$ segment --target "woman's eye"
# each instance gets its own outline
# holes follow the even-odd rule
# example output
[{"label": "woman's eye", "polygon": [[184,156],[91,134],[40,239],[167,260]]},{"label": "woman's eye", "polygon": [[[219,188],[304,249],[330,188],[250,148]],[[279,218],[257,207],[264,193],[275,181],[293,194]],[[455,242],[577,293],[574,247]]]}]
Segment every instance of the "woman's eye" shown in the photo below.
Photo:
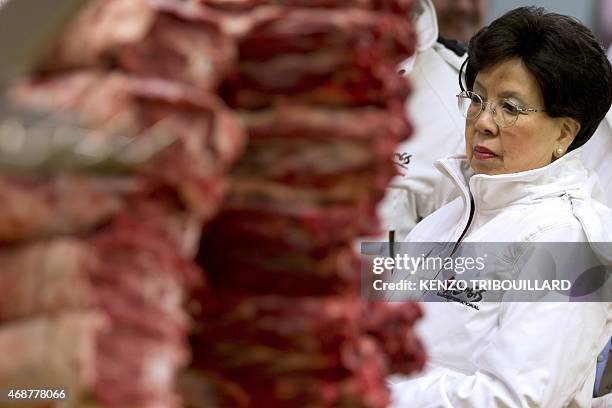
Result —
[{"label": "woman's eye", "polygon": [[519,112],[519,108],[514,105],[510,103],[506,102],[504,102],[502,106],[503,110],[508,113],[514,115],[518,114]]}]

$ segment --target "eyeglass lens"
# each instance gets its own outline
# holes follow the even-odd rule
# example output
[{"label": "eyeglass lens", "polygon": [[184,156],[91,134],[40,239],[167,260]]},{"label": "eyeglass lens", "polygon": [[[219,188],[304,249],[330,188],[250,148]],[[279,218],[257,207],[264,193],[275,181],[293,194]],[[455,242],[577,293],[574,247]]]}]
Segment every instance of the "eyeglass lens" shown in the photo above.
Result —
[{"label": "eyeglass lens", "polygon": [[504,100],[495,101],[494,103],[485,103],[479,95],[472,92],[466,91],[459,96],[458,99],[459,109],[463,116],[469,119],[474,120],[481,114],[485,106],[489,105],[494,120],[499,126],[506,127],[513,125],[517,119],[519,113],[516,107]]}]

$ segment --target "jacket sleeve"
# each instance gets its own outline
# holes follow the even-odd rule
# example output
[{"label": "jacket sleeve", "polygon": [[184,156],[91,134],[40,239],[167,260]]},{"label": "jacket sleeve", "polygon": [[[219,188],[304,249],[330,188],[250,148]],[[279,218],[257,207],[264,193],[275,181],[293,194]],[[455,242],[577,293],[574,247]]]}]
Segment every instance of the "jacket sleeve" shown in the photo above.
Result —
[{"label": "jacket sleeve", "polygon": [[483,348],[476,362],[477,370],[469,375],[446,368],[433,369],[429,374],[392,385],[393,406],[411,408],[428,407],[468,408],[477,407],[562,407],[567,405],[588,381],[592,382],[595,362],[600,349],[609,335],[605,329],[610,317],[610,308],[608,303],[523,303],[508,303],[503,313],[498,331],[489,344]]},{"label": "jacket sleeve", "polygon": [[601,397],[595,398],[594,398],[592,402],[592,408],[612,408],[612,394],[607,394]]}]

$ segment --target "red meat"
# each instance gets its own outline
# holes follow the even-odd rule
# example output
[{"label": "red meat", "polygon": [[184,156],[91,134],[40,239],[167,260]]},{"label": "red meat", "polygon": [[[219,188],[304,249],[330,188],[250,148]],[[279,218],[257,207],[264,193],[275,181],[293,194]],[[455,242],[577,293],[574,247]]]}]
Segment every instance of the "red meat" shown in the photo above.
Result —
[{"label": "red meat", "polygon": [[413,52],[414,33],[403,17],[354,9],[349,10],[292,9],[277,16],[259,19],[239,41],[240,60],[237,71],[229,77],[224,87],[224,93],[230,106],[250,109],[264,107],[284,99],[325,106],[356,106],[373,105],[384,106],[393,101],[403,102],[407,94],[407,83],[395,73],[395,66]]},{"label": "red meat", "polygon": [[96,227],[105,222],[125,206],[125,197],[136,192],[140,188],[136,180],[129,178],[116,178],[72,176],[64,174],[51,178],[23,178],[0,175],[0,200],[2,204],[0,215],[0,242],[21,242],[25,240],[48,237],[55,234],[68,234],[81,233]]},{"label": "red meat", "polygon": [[63,313],[52,317],[38,317],[1,325],[0,331],[0,348],[3,356],[0,366],[0,386],[4,389],[14,388],[19,389],[33,389],[40,388],[42,383],[48,389],[64,389],[72,400],[78,400],[80,396],[90,390],[96,379],[96,356],[97,338],[105,323],[102,315],[89,311],[80,311]]},{"label": "red meat", "polygon": [[199,257],[210,279],[210,284],[216,291],[222,288],[249,294],[280,294],[291,293],[295,296],[319,296],[351,292],[358,289],[359,281],[359,262],[350,245],[333,248],[322,248],[311,251],[281,250],[272,246],[258,245],[254,247],[242,246],[242,242],[215,240],[206,235]]},{"label": "red meat", "polygon": [[156,77],[181,81],[209,90],[214,89],[235,63],[236,49],[234,42],[213,23],[198,20],[198,13],[190,12],[185,2],[179,0],[160,2],[141,0],[97,0],[91,2],[68,27],[44,67],[47,71],[52,70],[101,66],[115,66],[140,77]]},{"label": "red meat", "polygon": [[420,307],[414,303],[396,303],[372,302],[367,305],[364,316],[364,329],[377,340],[385,352],[392,372],[408,374],[420,370],[424,367],[426,357],[423,346],[413,332],[414,323],[423,315]]},{"label": "red meat", "polygon": [[[19,247],[5,247],[0,252],[3,268],[0,274],[0,288],[7,296],[0,303],[0,321],[5,323],[38,315],[51,316],[71,310],[80,313],[85,309],[94,310],[105,319],[106,325],[95,337],[95,357],[88,367],[94,377],[88,389],[99,400],[111,407],[137,406],[141,407],[178,406],[173,391],[176,374],[186,363],[188,358],[187,337],[190,321],[183,307],[187,290],[201,284],[201,277],[194,265],[181,257],[173,242],[142,224],[137,228],[126,229],[122,224],[110,225],[88,238],[78,240],[65,238]],[[6,377],[19,380],[19,362],[7,368]],[[43,376],[49,371],[45,366],[36,366],[29,374]],[[47,354],[54,355],[56,344],[48,344]],[[5,351],[10,349],[0,344],[0,349]]]},{"label": "red meat", "polygon": [[80,114],[87,125],[93,129],[144,137],[155,125],[177,140],[172,146],[146,164],[137,169],[148,190],[153,191],[168,187],[175,188],[184,203],[204,220],[210,217],[215,212],[223,190],[223,180],[218,177],[242,150],[243,136],[242,130],[235,118],[214,95],[186,88],[177,83],[154,80],[144,80],[117,73],[106,74],[99,71],[81,71],[71,74],[55,76],[45,80],[26,82],[14,87],[11,92],[12,99],[21,106],[58,112],[70,109]]},{"label": "red meat", "polygon": [[[322,376],[313,372],[292,372],[287,375],[268,376],[260,371],[245,371],[234,384],[225,378],[236,380],[235,376],[225,377],[211,376],[209,372],[198,369],[193,370],[199,375],[192,384],[192,390],[207,390],[217,395],[217,401],[232,401],[236,407],[249,407],[259,405],[279,407],[312,406],[329,408],[343,406],[362,408],[380,408],[388,406],[389,394],[385,384],[385,377],[388,373],[384,358],[376,344],[371,338],[362,336],[346,342],[339,348],[340,356],[334,363],[338,368],[336,378]],[[304,361],[317,362],[317,356],[301,356],[300,354],[278,352],[269,364],[271,367],[278,366],[278,362]]]}]

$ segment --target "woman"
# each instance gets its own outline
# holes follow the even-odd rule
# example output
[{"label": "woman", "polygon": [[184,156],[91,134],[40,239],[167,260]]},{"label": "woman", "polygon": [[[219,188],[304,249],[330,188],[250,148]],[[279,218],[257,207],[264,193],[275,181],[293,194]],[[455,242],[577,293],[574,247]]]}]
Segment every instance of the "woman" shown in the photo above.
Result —
[{"label": "woman", "polygon": [[[574,19],[535,8],[519,8],[508,13],[478,32],[471,40],[459,104],[465,119],[466,156],[453,156],[437,163],[438,169],[456,185],[461,195],[419,223],[406,239],[410,242],[502,242],[526,245],[538,242],[595,242],[612,241],[612,211],[600,202],[600,190],[595,179],[580,163],[580,147],[587,142],[610,107],[612,96],[612,69],[602,48],[588,29]],[[417,377],[392,384],[395,407],[590,407],[597,355],[612,334],[612,313],[610,303],[510,302],[483,302],[477,305],[451,301],[423,303],[427,315],[420,331],[430,354],[428,368]],[[498,260],[509,271],[514,271],[524,254],[518,251]],[[593,243],[596,254],[608,263],[612,254]]]}]

